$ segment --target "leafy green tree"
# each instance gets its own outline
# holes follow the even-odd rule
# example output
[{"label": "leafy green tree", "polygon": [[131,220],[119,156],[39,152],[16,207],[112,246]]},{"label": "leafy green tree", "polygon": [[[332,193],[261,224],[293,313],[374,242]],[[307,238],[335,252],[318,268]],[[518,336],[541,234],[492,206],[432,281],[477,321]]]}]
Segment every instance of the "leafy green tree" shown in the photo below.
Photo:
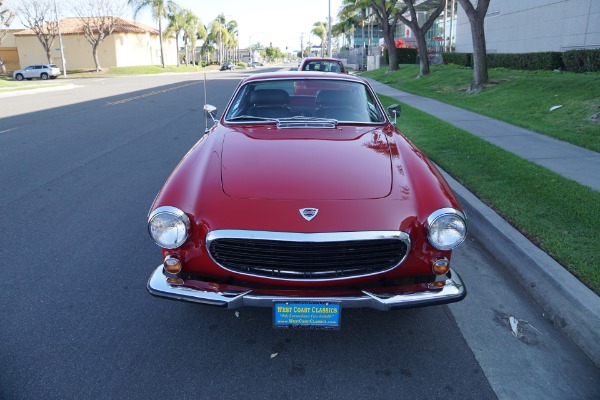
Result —
[{"label": "leafy green tree", "polygon": [[359,21],[356,10],[344,10],[343,7],[338,16],[340,22],[332,26],[332,35],[337,36],[343,36],[343,46],[350,42],[350,37],[352,36]]},{"label": "leafy green tree", "polygon": [[285,58],[285,54],[282,50],[277,47],[274,47],[270,46],[264,49],[264,50],[266,58],[271,61],[275,61],[277,59],[281,59]]},{"label": "leafy green tree", "polygon": [[163,32],[162,23],[163,19],[168,17],[168,4],[174,2],[170,0],[128,0],[128,4],[134,8],[134,18],[136,18],[142,10],[149,9],[153,19],[158,22],[159,36],[161,60],[162,67],[165,68],[164,50],[163,41]]},{"label": "leafy green tree", "polygon": [[[195,49],[198,37],[198,29],[201,24],[199,19],[191,10],[187,9],[184,12],[183,37],[185,49],[185,60],[187,65],[190,61],[195,64]],[[188,41],[191,48],[191,58],[188,52]]]},{"label": "leafy green tree", "polygon": [[[363,16],[366,9],[371,9],[383,32],[383,37],[387,48],[391,50],[395,48],[394,39],[395,30],[399,19],[398,12],[402,3],[396,0],[344,0],[341,12],[348,13],[361,10]],[[396,51],[389,51],[389,71],[395,71],[398,67]]]},{"label": "leafy green tree", "polygon": [[193,50],[193,54],[192,58],[195,64],[196,47],[196,43],[198,39],[202,40],[204,44],[205,43],[207,42],[207,36],[208,36],[206,28],[201,22],[198,18],[198,23],[195,34],[190,36],[191,46]]},{"label": "leafy green tree", "polygon": [[328,30],[327,23],[325,22],[316,22],[313,24],[313,28],[310,33],[320,38],[321,42],[321,57],[324,57],[325,41],[327,34]]},{"label": "leafy green tree", "polygon": [[167,13],[168,24],[165,30],[162,35],[164,40],[175,35],[176,45],[176,62],[178,68],[180,65],[179,48],[180,50],[179,41],[179,37],[183,31],[185,27],[185,12],[188,11],[183,9],[174,2],[168,2],[167,5],[168,15]]},{"label": "leafy green tree", "polygon": [[[398,17],[403,23],[411,28],[417,39],[417,44],[419,53],[420,71],[418,78],[420,78],[430,73],[430,69],[426,39],[426,34],[432,26],[435,21],[444,9],[446,4],[446,0],[439,0],[437,5],[433,4],[433,8],[427,20],[420,26],[419,23],[416,12],[414,0],[404,0],[405,5],[402,9],[398,11]],[[410,19],[404,16],[407,10],[409,11]]]}]

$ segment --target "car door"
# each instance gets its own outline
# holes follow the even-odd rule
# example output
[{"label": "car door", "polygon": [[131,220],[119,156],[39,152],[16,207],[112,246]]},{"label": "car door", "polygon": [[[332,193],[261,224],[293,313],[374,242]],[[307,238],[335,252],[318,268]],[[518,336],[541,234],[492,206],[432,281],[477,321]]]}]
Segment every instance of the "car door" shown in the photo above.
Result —
[{"label": "car door", "polygon": [[35,70],[36,65],[32,65],[27,67],[26,68],[23,72],[23,76],[28,79],[36,77],[35,74],[36,73]]}]

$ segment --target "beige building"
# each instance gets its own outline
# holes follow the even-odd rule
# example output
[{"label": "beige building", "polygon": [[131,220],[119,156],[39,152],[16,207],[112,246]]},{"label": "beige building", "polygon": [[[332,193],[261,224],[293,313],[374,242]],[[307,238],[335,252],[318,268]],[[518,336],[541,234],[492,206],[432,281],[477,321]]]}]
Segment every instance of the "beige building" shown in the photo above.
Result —
[{"label": "beige building", "polygon": [[[138,22],[117,17],[117,26],[111,35],[102,41],[98,48],[98,54],[99,62],[102,68],[149,65],[161,65],[159,35],[158,30]],[[92,46],[86,39],[84,35],[83,24],[80,19],[75,17],[60,19],[60,27],[67,70],[95,68]],[[47,62],[46,53],[33,31],[28,29],[19,31],[14,33],[14,41],[21,68],[31,64]],[[164,47],[165,65],[176,65],[177,50],[174,37],[164,40]],[[52,62],[62,68],[61,52],[58,37],[57,36],[51,49]],[[2,47],[6,46],[3,41]]]},{"label": "beige building", "polygon": [[16,42],[14,34],[20,30],[8,30],[7,34],[2,40],[0,44],[0,57],[3,61],[6,69],[8,71],[19,69],[19,60]]}]

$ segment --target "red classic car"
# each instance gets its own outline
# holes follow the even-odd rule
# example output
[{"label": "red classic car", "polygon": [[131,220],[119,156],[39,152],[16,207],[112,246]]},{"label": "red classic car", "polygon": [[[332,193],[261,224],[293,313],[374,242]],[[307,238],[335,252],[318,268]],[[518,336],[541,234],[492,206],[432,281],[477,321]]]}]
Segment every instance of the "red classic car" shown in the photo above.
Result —
[{"label": "red classic car", "polygon": [[[150,235],[161,248],[164,261],[154,271],[148,282],[148,291],[156,296],[230,308],[245,306],[272,307],[275,327],[338,328],[342,309],[349,307],[368,307],[381,310],[448,303],[462,300],[467,293],[459,275],[450,268],[451,251],[465,240],[466,231],[465,216],[447,184],[427,157],[405,138],[387,116],[374,92],[363,79],[349,75],[308,72],[256,74],[241,81],[219,120],[214,117],[215,107],[204,106],[216,122],[179,163],[157,196],[150,210],[148,224]],[[395,121],[398,106],[390,106],[388,111]]]}]

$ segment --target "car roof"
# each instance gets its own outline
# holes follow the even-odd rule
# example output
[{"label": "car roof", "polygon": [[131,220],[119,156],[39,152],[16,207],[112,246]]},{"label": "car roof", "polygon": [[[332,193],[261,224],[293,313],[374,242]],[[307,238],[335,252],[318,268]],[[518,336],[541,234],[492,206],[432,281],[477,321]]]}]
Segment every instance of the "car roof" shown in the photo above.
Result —
[{"label": "car roof", "polygon": [[342,60],[341,59],[326,57],[307,57],[302,60],[303,62],[316,61],[331,61],[342,62]]},{"label": "car roof", "polygon": [[329,72],[301,71],[282,71],[280,72],[276,72],[252,75],[246,78],[242,81],[243,83],[248,82],[268,80],[281,79],[316,79],[339,80],[362,83],[366,83],[364,79],[357,76],[346,74],[333,74]]}]

